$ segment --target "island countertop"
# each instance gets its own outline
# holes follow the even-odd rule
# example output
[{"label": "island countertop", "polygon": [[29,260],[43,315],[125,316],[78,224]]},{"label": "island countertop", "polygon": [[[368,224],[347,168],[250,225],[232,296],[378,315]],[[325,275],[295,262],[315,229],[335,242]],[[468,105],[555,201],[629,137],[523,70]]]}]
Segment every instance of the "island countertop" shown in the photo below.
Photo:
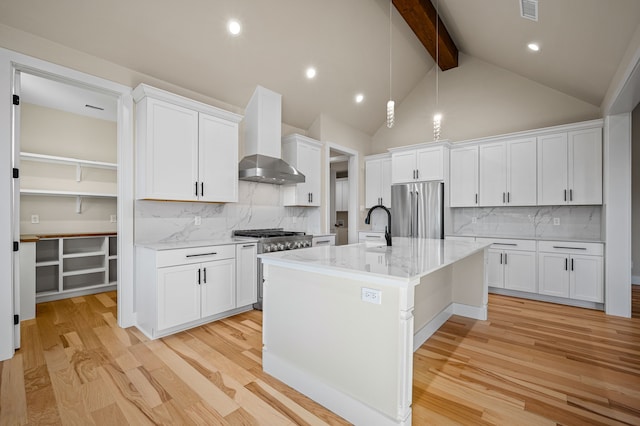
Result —
[{"label": "island countertop", "polygon": [[362,243],[340,246],[326,246],[264,254],[258,255],[264,263],[277,264],[296,264],[312,270],[331,270],[338,272],[361,274],[408,283],[417,281],[424,276],[484,249],[491,245],[487,243],[434,239],[426,239],[394,237],[392,246],[388,247],[379,243]]}]

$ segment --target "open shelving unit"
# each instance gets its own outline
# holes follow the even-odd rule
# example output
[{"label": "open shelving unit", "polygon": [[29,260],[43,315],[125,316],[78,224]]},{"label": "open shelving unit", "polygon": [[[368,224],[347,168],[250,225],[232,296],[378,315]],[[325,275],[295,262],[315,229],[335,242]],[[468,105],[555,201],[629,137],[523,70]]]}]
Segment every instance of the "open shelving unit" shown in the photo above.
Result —
[{"label": "open shelving unit", "polygon": [[[117,170],[117,164],[112,163],[57,156],[24,152],[21,152],[20,156],[21,160],[76,166],[76,182],[82,182],[82,171],[83,167],[99,168],[113,170]],[[57,190],[30,188],[21,188],[20,193],[23,195],[48,196],[67,197],[76,197],[76,213],[82,213],[82,199],[86,197],[95,198],[117,198],[117,193],[107,193],[80,191]]]},{"label": "open shelving unit", "polygon": [[35,276],[36,302],[42,302],[112,290],[116,288],[117,278],[117,235],[111,235],[62,237],[58,238],[44,238],[37,241],[36,246],[35,266],[36,272]]}]

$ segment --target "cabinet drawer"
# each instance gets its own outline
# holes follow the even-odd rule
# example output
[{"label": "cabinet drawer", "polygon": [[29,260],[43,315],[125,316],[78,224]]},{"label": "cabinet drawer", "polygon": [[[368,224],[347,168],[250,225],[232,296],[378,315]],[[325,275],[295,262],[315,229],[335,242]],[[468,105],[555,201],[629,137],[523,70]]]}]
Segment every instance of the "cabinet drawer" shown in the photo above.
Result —
[{"label": "cabinet drawer", "polygon": [[162,267],[176,265],[196,263],[232,258],[235,258],[235,245],[222,245],[220,246],[210,246],[160,251],[157,252],[157,267]]},{"label": "cabinet drawer", "polygon": [[358,239],[359,242],[374,241],[374,242],[385,241],[384,234],[383,232],[375,232],[371,231],[373,232],[359,232]]},{"label": "cabinet drawer", "polygon": [[566,242],[560,241],[538,241],[538,249],[540,252],[563,253],[593,255],[602,256],[603,254],[603,244],[599,243]]},{"label": "cabinet drawer", "polygon": [[526,251],[536,251],[536,240],[503,239],[499,238],[484,238],[476,237],[476,241],[486,243],[492,243],[491,249],[519,250]]}]

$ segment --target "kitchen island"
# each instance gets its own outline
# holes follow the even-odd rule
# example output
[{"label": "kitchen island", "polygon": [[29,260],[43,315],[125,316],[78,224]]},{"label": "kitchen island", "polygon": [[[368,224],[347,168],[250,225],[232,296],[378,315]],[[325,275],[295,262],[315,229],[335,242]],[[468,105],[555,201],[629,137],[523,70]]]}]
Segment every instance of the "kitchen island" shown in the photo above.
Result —
[{"label": "kitchen island", "polygon": [[260,255],[264,268],[263,347],[263,369],[354,424],[397,425],[411,425],[412,379],[413,352],[453,314],[487,320],[488,289],[484,265],[486,243],[426,239],[394,238],[392,247],[369,243],[314,248]]}]

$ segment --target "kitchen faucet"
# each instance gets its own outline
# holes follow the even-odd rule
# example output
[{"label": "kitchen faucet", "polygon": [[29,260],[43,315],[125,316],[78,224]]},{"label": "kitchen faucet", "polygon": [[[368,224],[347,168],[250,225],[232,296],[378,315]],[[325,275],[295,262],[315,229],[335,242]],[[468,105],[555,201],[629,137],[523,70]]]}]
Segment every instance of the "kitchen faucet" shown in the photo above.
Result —
[{"label": "kitchen faucet", "polygon": [[378,208],[381,208],[385,210],[388,216],[388,224],[385,228],[385,234],[384,234],[387,246],[392,246],[392,240],[390,232],[391,224],[391,214],[389,209],[383,205],[379,204],[374,206],[369,210],[367,215],[365,219],[365,224],[370,224],[370,219],[372,211]]}]

